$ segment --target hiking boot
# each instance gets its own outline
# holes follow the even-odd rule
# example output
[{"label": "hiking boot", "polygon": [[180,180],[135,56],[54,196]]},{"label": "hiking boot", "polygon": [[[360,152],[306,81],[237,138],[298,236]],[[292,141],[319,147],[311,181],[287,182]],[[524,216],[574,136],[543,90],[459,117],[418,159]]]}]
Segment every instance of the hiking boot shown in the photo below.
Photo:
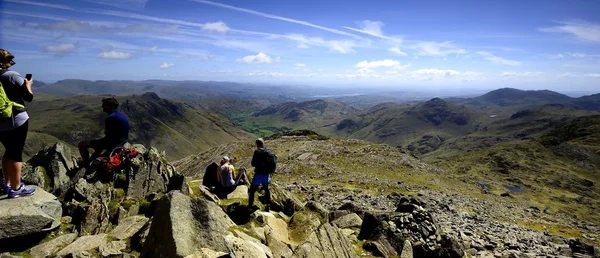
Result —
[{"label": "hiking boot", "polygon": [[32,195],[35,191],[35,189],[34,188],[30,188],[28,189],[23,186],[25,185],[21,185],[21,187],[17,190],[12,190],[11,188],[9,195],[8,193],[8,198],[17,198],[19,197]]},{"label": "hiking boot", "polygon": [[[0,191],[0,195],[9,194],[11,190],[12,190],[10,185],[5,185]],[[23,187],[24,186],[23,182],[21,182],[20,185],[20,187]]]}]

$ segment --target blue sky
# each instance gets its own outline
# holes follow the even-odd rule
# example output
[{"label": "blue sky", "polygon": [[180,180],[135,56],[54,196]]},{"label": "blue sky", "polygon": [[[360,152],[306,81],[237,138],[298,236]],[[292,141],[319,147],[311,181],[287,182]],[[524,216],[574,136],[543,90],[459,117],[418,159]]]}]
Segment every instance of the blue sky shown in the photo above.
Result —
[{"label": "blue sky", "polygon": [[430,89],[489,89],[503,87],[600,92],[600,1],[567,0],[521,1],[295,1],[248,0],[244,1],[172,0],[54,0],[45,2],[34,0],[0,0],[2,36],[0,46],[9,50],[16,56],[14,70],[24,73],[33,73],[35,78],[46,82],[69,78],[97,80],[134,80],[157,79],[182,80],[209,80],[306,85],[355,86]]}]

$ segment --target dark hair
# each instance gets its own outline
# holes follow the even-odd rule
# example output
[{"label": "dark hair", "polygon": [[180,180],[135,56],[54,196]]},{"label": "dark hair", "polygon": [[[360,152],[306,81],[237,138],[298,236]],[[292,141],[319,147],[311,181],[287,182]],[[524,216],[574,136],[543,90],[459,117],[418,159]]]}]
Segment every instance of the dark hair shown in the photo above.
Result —
[{"label": "dark hair", "polygon": [[108,98],[104,98],[103,97],[102,102],[108,104],[114,108],[115,109],[117,109],[119,105],[118,100],[117,102],[116,98],[112,97],[106,97]]},{"label": "dark hair", "polygon": [[255,140],[257,141],[255,142],[258,147],[263,147],[264,146],[264,142],[260,139],[257,139],[259,140]]}]

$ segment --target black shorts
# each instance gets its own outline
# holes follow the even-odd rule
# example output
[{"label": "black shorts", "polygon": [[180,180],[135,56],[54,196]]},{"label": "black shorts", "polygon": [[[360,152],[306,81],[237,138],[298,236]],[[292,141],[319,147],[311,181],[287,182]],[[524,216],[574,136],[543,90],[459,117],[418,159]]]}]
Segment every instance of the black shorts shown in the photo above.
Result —
[{"label": "black shorts", "polygon": [[91,148],[95,150],[95,153],[99,154],[104,151],[106,151],[108,155],[112,150],[118,147],[122,147],[123,145],[124,144],[111,142],[104,139],[99,139],[95,140],[91,140],[90,143]]},{"label": "black shorts", "polygon": [[28,120],[24,124],[17,128],[7,131],[0,132],[0,142],[2,143],[6,150],[4,154],[4,157],[10,160],[18,162],[22,162],[23,160],[22,155],[27,136],[28,130]]}]

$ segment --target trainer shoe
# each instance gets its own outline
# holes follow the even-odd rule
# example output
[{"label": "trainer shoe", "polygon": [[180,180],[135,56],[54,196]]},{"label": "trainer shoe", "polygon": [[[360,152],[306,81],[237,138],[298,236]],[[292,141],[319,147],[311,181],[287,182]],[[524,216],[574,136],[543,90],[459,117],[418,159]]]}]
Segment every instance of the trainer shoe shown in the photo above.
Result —
[{"label": "trainer shoe", "polygon": [[8,193],[8,198],[17,198],[19,197],[32,195],[35,191],[35,189],[33,188],[26,188],[22,185],[18,190],[12,190],[11,188],[9,195]]},{"label": "trainer shoe", "polygon": [[[11,190],[11,186],[9,185],[5,185],[0,191],[0,195],[2,195],[9,194]],[[20,187],[24,186],[23,182],[21,182],[20,185]]]}]

